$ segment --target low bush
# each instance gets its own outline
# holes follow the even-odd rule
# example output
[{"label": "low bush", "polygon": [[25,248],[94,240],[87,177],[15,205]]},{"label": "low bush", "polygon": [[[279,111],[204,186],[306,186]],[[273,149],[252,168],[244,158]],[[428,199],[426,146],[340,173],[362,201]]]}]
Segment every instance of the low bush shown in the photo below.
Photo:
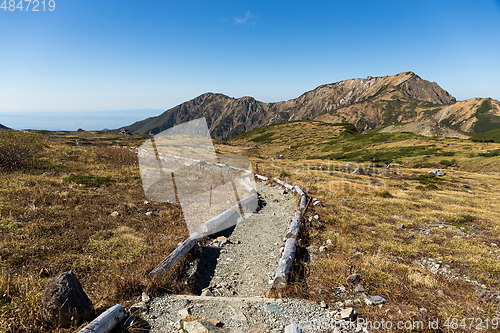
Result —
[{"label": "low bush", "polygon": [[442,178],[437,177],[433,174],[424,174],[420,175],[416,178],[419,182],[421,184],[434,184],[444,180],[440,179]]},{"label": "low bush", "polygon": [[41,152],[45,146],[45,143],[43,139],[40,135],[32,134],[24,132],[12,131],[2,131],[0,133],[0,168],[13,169],[26,165],[28,162],[32,162]]},{"label": "low bush", "polygon": [[500,150],[496,149],[498,150],[489,151],[484,153],[478,153],[478,156],[488,157],[492,157],[499,156],[500,154]]},{"label": "low bush", "polygon": [[447,167],[454,165],[456,162],[456,160],[454,159],[450,160],[452,161],[448,160],[443,160],[439,161],[440,164]]}]

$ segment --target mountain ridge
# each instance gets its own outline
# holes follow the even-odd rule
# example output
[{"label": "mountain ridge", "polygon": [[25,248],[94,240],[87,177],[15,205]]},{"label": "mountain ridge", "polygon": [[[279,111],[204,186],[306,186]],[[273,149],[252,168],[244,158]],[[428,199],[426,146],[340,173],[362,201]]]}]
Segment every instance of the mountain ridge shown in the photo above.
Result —
[{"label": "mountain ridge", "polygon": [[[158,116],[148,118],[125,127],[131,132],[156,134],[170,127],[201,117],[206,118],[212,137],[223,140],[262,126],[293,120],[315,120],[334,123],[350,122],[360,131],[401,123],[416,122],[424,123],[425,130],[420,131],[432,135],[433,131],[428,129],[435,128],[437,133],[448,133],[452,136],[465,137],[486,131],[480,127],[488,127],[484,119],[491,119],[496,126],[500,127],[500,102],[490,99],[474,99],[457,102],[453,96],[434,82],[424,80],[413,72],[404,72],[392,76],[372,77],[345,80],[333,83],[321,85],[291,100],[269,103],[258,101],[254,97],[247,96],[236,98],[219,93],[205,93],[170,109]],[[444,132],[436,129],[444,127],[451,129]],[[481,108],[485,101],[489,103],[485,108]],[[481,110],[476,118],[477,109]]]}]

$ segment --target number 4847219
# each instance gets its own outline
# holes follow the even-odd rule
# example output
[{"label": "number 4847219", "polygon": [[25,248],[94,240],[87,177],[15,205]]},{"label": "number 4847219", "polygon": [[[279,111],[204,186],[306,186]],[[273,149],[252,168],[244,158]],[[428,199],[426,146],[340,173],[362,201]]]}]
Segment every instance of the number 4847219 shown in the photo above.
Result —
[{"label": "number 4847219", "polygon": [[49,11],[54,11],[56,5],[55,0],[51,0],[47,1],[47,7],[46,4],[46,0],[38,1],[40,0],[18,0],[20,1],[12,0],[4,0],[0,8],[5,11],[9,10],[10,11],[17,11],[15,10],[24,11],[46,11],[46,6]]}]

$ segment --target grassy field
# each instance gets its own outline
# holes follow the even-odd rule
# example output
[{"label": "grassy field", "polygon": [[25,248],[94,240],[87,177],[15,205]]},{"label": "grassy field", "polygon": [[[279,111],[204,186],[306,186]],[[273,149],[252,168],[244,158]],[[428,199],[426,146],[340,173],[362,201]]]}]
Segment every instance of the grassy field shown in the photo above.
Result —
[{"label": "grassy field", "polygon": [[[306,219],[306,232],[302,234],[303,250],[316,253],[317,258],[310,262],[303,261],[296,266],[297,281],[288,287],[286,294],[324,301],[333,306],[335,302],[356,297],[345,278],[351,273],[356,272],[363,276],[362,284],[370,295],[380,295],[390,302],[381,309],[373,306],[355,305],[364,317],[373,320],[387,320],[419,318],[425,321],[437,317],[442,325],[447,319],[480,318],[484,320],[500,317],[499,306],[492,295],[497,295],[500,288],[500,167],[499,144],[456,139],[429,138],[407,133],[386,134],[373,131],[363,134],[351,132],[349,125],[335,137],[322,136],[314,122],[300,122],[293,124],[281,124],[256,133],[249,132],[217,147],[220,152],[228,151],[249,156],[259,173],[272,177],[280,177],[286,181],[300,186],[323,203],[323,207],[308,209],[307,216],[319,215],[320,221]],[[316,286],[328,291],[340,285],[348,287],[346,298],[317,294]],[[446,174],[442,177],[435,177],[427,173],[437,167]],[[358,166],[370,171],[370,175],[351,174]],[[318,134],[313,141],[303,137],[312,133]],[[257,139],[273,133],[264,144]],[[327,251],[319,252],[319,246],[325,246]],[[304,272],[309,272],[305,278],[298,278]],[[475,331],[459,327],[458,331]]]},{"label": "grassy field", "polygon": [[[74,332],[77,328],[63,329],[43,326],[39,316],[38,308],[42,293],[49,279],[65,271],[71,270],[76,274],[97,310],[106,308],[118,302],[125,306],[130,304],[142,291],[165,290],[177,293],[187,287],[182,282],[181,267],[163,280],[153,281],[147,279],[147,273],[174,249],[188,234],[180,208],[171,204],[146,203],[137,162],[137,154],[128,148],[140,146],[146,136],[132,135],[121,135],[109,132],[39,132],[49,144],[39,160],[19,170],[0,170],[0,332]],[[154,217],[145,216],[148,211],[154,212]],[[120,216],[111,216],[115,210]]]},{"label": "grassy field", "polygon": [[[319,221],[306,219],[301,238],[302,255],[294,266],[292,281],[283,294],[318,301],[324,300],[330,306],[355,297],[346,277],[353,272],[359,272],[368,295],[381,295],[390,302],[382,308],[354,303],[362,317],[374,320],[400,318],[438,318],[442,324],[449,318],[499,318],[493,296],[500,287],[500,189],[500,144],[454,139],[431,138],[405,133],[388,134],[375,131],[360,135],[350,124],[327,124],[309,121],[299,121],[269,126],[246,133],[226,142],[214,141],[218,154],[243,155],[250,158],[256,172],[272,177],[279,177],[306,190],[308,194],[321,200],[323,207],[310,207],[306,216],[319,215]],[[38,308],[42,293],[48,280],[64,271],[73,270],[97,309],[103,309],[117,302],[127,306],[143,291],[185,292],[190,287],[184,283],[181,264],[166,279],[153,281],[147,279],[147,273],[176,247],[188,234],[180,208],[171,204],[146,203],[135,152],[128,148],[140,146],[147,137],[139,135],[121,135],[109,132],[39,132],[49,144],[38,161],[17,170],[0,170],[0,332],[75,332],[77,327],[68,329],[45,327],[40,320]],[[369,169],[372,175],[350,174],[358,165]],[[433,177],[426,174],[432,167],[445,171],[444,177]],[[347,287],[344,297],[331,295],[339,285]],[[307,252],[315,258],[309,262],[304,259]],[[317,287],[327,290],[326,294],[317,293]],[[148,211],[154,212],[154,217],[145,216]]]}]

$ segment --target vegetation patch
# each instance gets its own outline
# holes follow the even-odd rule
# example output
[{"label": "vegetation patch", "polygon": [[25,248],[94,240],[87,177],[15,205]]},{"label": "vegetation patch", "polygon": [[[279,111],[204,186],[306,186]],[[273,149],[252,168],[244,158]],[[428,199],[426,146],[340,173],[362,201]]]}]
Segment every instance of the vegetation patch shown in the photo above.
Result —
[{"label": "vegetation patch", "polygon": [[492,109],[491,98],[488,98],[483,101],[481,105],[477,109],[474,115],[478,120],[474,125],[474,129],[476,133],[482,133],[486,132],[500,128],[500,117],[499,117],[489,112]]},{"label": "vegetation patch", "polygon": [[264,143],[266,142],[270,142],[271,140],[270,138],[276,133],[274,132],[270,132],[261,136],[251,139],[251,141],[256,142]]},{"label": "vegetation patch", "polygon": [[343,154],[333,154],[322,157],[323,159],[350,160],[362,162],[382,162],[387,164],[405,157],[427,155],[435,153],[438,149],[427,145],[420,146],[411,146],[403,147],[385,148],[377,149],[359,150]]},{"label": "vegetation patch", "polygon": [[492,157],[499,156],[500,154],[500,149],[495,150],[482,153],[478,153],[478,156],[488,157]]},{"label": "vegetation patch", "polygon": [[500,128],[496,129],[479,134],[471,137],[470,140],[474,142],[484,143],[488,143],[493,142],[500,143]]},{"label": "vegetation patch", "polygon": [[113,181],[110,176],[104,177],[90,176],[73,175],[63,178],[63,180],[67,182],[72,182],[90,187],[110,186]]},{"label": "vegetation patch", "polygon": [[0,168],[13,169],[23,166],[32,161],[39,156],[45,145],[43,138],[39,135],[22,132],[0,130]]},{"label": "vegetation patch", "polygon": [[433,174],[423,174],[416,177],[420,184],[435,184],[443,181],[443,179],[439,177],[437,177]]},{"label": "vegetation patch", "polygon": [[439,164],[444,165],[442,166],[448,167],[452,166],[456,164],[456,160],[454,159],[450,160],[443,160],[439,161]]},{"label": "vegetation patch", "polygon": [[421,190],[429,191],[430,190],[436,190],[440,189],[434,184],[427,184],[426,186],[422,186],[420,185],[416,187],[416,189]]},{"label": "vegetation patch", "polygon": [[467,214],[463,214],[455,220],[458,223],[470,223],[474,221],[474,218],[471,216]]}]

